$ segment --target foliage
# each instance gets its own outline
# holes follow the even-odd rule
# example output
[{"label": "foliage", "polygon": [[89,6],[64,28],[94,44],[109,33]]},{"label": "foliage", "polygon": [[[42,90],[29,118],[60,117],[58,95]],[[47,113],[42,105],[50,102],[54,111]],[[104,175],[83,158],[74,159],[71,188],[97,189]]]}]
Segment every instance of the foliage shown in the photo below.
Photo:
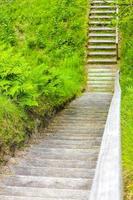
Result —
[{"label": "foliage", "polygon": [[86,78],[84,65],[85,61],[85,47],[87,36],[87,20],[88,2],[85,0],[29,0],[23,0],[4,1],[0,1],[0,70],[0,94],[10,99],[13,104],[21,109],[22,112],[28,111],[28,113],[34,113],[39,116],[44,116],[49,113],[54,109],[65,103],[76,95],[78,95],[85,86]]},{"label": "foliage", "polygon": [[5,154],[10,153],[11,150],[13,152],[16,146],[19,147],[23,142],[25,138],[24,121],[26,118],[25,114],[12,103],[11,100],[10,100],[3,96],[0,96],[0,153],[1,157],[0,158],[0,162],[2,159],[2,154]]},{"label": "foliage", "polygon": [[49,1],[43,0],[38,1],[34,0],[30,1],[30,7],[28,0],[20,1],[22,0],[16,0],[3,3],[0,10],[0,18],[2,31],[0,37],[1,41],[5,43],[0,49],[2,57],[0,59],[0,63],[1,67],[0,72],[0,89],[2,93],[11,97],[22,106],[38,106],[38,99],[43,95],[49,99],[54,98],[55,102],[52,104],[60,104],[60,101],[65,101],[81,90],[81,87],[84,85],[85,79],[83,64],[84,66],[84,48],[86,40],[86,27],[87,1],[85,0],[72,1],[66,0],[61,1],[53,0]]},{"label": "foliage", "polygon": [[124,1],[130,5],[128,6],[122,6],[120,12],[121,10],[120,17],[121,21],[120,26],[122,40],[121,45],[121,76],[122,96],[122,146],[123,166],[124,175],[125,191],[125,200],[129,200],[133,199],[133,183],[132,185],[133,179],[133,22],[133,6],[131,6],[133,2],[129,1]]}]

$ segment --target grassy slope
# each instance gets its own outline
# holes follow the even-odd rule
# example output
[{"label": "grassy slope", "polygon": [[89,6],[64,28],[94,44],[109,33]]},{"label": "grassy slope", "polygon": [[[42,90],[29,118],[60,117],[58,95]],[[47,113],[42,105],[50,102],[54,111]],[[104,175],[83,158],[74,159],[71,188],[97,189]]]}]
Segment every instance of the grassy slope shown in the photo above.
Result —
[{"label": "grassy slope", "polygon": [[133,198],[133,23],[132,12],[133,14],[133,10],[130,6],[129,10],[124,8],[124,12],[125,14],[127,10],[128,15],[123,18],[123,22],[121,26],[121,32],[122,40],[121,47],[122,51],[121,60],[121,76],[122,96],[122,152],[123,160],[124,180],[125,192],[125,196],[124,200],[132,200]]},{"label": "grassy slope", "polygon": [[[0,93],[5,96],[8,105],[9,100],[10,98],[10,103],[22,112],[29,111],[36,114],[38,116],[47,116],[54,109],[63,104],[76,95],[81,92],[85,85],[86,79],[84,64],[85,62],[85,47],[87,36],[87,22],[88,0],[38,0],[16,0],[12,1],[2,1],[0,4],[0,55],[1,53],[0,62]],[[21,139],[17,139],[19,134],[21,137],[23,131],[20,131],[18,126],[13,126],[17,133],[15,137],[9,129],[1,129],[0,139],[5,148],[9,146],[11,138],[16,138],[14,145],[21,142]],[[22,117],[18,114],[18,121],[24,118],[22,113]],[[12,115],[16,114],[15,109],[11,109]],[[4,103],[0,100],[0,106],[4,108]],[[5,120],[4,115],[1,119],[0,124]],[[5,146],[5,136],[7,141]]]}]

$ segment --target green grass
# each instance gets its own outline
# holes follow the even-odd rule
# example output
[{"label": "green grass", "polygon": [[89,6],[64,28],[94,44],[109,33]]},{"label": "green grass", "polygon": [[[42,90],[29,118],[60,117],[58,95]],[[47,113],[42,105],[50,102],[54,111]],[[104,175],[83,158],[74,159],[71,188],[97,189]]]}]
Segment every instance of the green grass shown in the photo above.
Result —
[{"label": "green grass", "polygon": [[[9,102],[23,113],[31,113],[36,116],[42,118],[50,114],[55,109],[59,107],[81,92],[85,86],[86,80],[85,67],[85,47],[87,39],[88,4],[88,0],[38,0],[15,0],[13,1],[1,1],[0,4],[0,70],[0,95],[6,97]],[[18,132],[18,138],[22,136],[22,142],[23,140],[23,131]],[[14,137],[8,129],[9,138]],[[3,134],[3,142],[7,136],[6,134]],[[4,116],[0,121],[4,120]],[[20,143],[19,138],[17,143]]]},{"label": "green grass", "polygon": [[125,193],[124,200],[132,200],[133,198],[133,22],[132,24],[133,19],[132,15],[133,11],[132,7],[122,7],[121,10],[122,14],[124,11],[125,15],[124,16],[122,15],[120,30],[121,30],[121,39],[122,37],[121,46],[121,77],[122,97],[122,147],[122,159],[123,163],[124,183],[124,191]]},{"label": "green grass", "polygon": [[24,126],[25,128],[24,122],[26,119],[26,118],[25,114],[12,103],[11,100],[10,100],[5,97],[0,97],[0,163],[1,163],[4,156],[8,154],[9,154],[10,150],[13,155],[14,152],[16,147],[20,147],[24,141],[26,136]]}]

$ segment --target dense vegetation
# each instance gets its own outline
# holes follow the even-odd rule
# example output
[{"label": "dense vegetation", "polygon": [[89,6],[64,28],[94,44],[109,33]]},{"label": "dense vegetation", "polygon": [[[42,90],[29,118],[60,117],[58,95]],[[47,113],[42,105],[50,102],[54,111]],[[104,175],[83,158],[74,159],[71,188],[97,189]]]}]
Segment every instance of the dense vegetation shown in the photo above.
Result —
[{"label": "dense vegetation", "polygon": [[0,118],[0,149],[3,154],[20,145],[25,139],[27,133],[32,131],[34,125],[32,116],[42,117],[49,116],[53,110],[59,107],[79,93],[84,88],[86,79],[84,66],[85,56],[85,48],[87,32],[87,20],[88,2],[85,0],[29,0],[15,0],[11,1],[1,1],[0,4],[0,72],[0,95],[1,93],[0,104],[1,111]]},{"label": "dense vegetation", "polygon": [[121,37],[122,41],[121,46],[121,76],[122,96],[122,148],[123,160],[124,180],[125,192],[125,196],[124,200],[132,200],[133,198],[133,2],[129,1],[122,1],[122,3],[126,3],[130,5],[127,5],[121,6],[120,20],[121,24],[120,23],[121,33]]}]

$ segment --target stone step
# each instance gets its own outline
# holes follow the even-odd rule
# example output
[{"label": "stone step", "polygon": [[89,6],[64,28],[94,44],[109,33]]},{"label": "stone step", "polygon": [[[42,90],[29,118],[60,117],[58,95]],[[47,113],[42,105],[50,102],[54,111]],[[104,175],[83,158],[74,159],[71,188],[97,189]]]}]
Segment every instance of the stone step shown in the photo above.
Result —
[{"label": "stone step", "polygon": [[53,167],[55,168],[48,166],[50,167],[21,167],[15,166],[12,170],[13,173],[17,175],[34,176],[39,176],[44,177],[42,176],[49,177],[58,177],[75,178],[89,178],[89,179],[93,178],[95,170],[93,168],[91,171],[91,169],[73,168],[59,168]]},{"label": "stone step", "polygon": [[1,193],[2,195],[15,196],[36,197],[53,198],[58,198],[65,199],[69,198],[83,200],[87,200],[88,194],[89,196],[88,190],[79,190],[61,189],[57,189],[41,188],[23,187],[15,187],[7,186],[9,187],[0,188]]},{"label": "stone step", "polygon": [[78,169],[76,168],[90,169],[94,169],[96,165],[96,158],[90,159],[89,161],[87,160],[66,160],[65,158],[61,160],[57,159],[53,158],[55,159],[48,159],[44,158],[46,159],[32,158],[34,159],[30,158],[28,158],[26,159],[22,161],[21,160],[20,166],[23,167],[41,167],[45,168],[43,167],[59,168],[73,168]]},{"label": "stone step", "polygon": [[8,186],[23,187],[43,188],[58,189],[71,189],[75,190],[76,189],[81,190],[85,190],[90,189],[92,183],[92,179],[84,178],[74,178],[56,177],[49,177],[35,176],[31,176],[17,175],[15,176],[5,177],[4,181],[2,182],[3,186],[4,187]]}]

